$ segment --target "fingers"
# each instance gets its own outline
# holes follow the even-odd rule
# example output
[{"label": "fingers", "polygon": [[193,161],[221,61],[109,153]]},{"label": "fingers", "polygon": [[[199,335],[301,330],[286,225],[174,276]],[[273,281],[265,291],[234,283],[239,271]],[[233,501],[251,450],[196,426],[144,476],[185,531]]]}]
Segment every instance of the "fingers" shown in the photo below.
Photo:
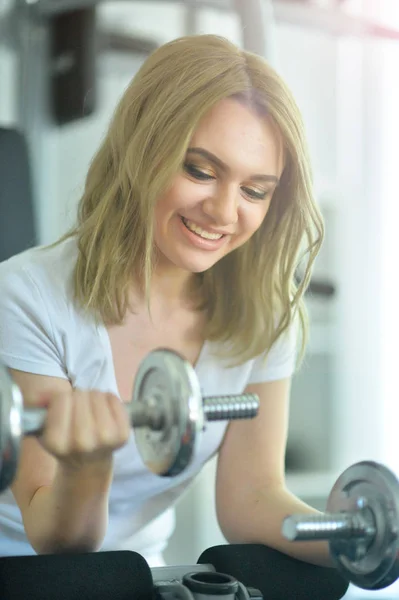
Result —
[{"label": "fingers", "polygon": [[48,402],[46,420],[43,433],[41,437],[41,442],[45,449],[57,457],[61,457],[68,453],[68,449],[70,446],[71,430],[71,426],[73,411],[73,394],[69,393],[60,393],[53,396]]},{"label": "fingers", "polygon": [[123,446],[128,441],[130,434],[130,426],[127,411],[122,402],[115,395],[94,391],[73,390],[72,392],[54,395],[48,403],[46,422],[41,438],[41,442],[44,448],[59,459],[75,461],[90,461],[109,456],[115,450]]},{"label": "fingers", "polygon": [[91,395],[91,410],[93,418],[93,430],[96,436],[95,442],[100,446],[106,448],[115,449],[124,445],[128,440],[130,433],[130,427],[126,409],[122,402],[115,396],[111,394],[104,394],[95,393]]},{"label": "fingers", "polygon": [[125,404],[120,401],[114,394],[108,394],[107,397],[109,411],[116,426],[117,438],[114,442],[115,446],[121,447],[127,443],[131,434],[131,426]]},{"label": "fingers", "polygon": [[75,390],[73,394],[72,401],[73,407],[71,419],[70,436],[70,441],[71,451],[78,454],[88,454],[93,453],[97,450],[101,450],[101,446],[97,444],[97,440],[98,436],[96,430],[96,423],[92,408],[93,404],[93,396],[98,404],[103,402],[103,396],[98,392],[92,392]]}]

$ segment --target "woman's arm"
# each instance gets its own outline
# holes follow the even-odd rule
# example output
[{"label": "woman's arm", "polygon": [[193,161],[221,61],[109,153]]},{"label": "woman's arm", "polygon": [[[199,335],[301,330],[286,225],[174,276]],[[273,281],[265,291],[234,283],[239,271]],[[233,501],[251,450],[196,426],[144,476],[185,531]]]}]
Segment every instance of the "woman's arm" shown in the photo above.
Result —
[{"label": "woman's arm", "polygon": [[290,380],[287,379],[259,384],[250,384],[245,392],[258,394],[260,401],[259,415],[254,419],[230,422],[218,459],[216,486],[216,506],[218,519],[221,529],[227,540],[233,543],[260,543],[276,549],[298,559],[324,566],[333,566],[327,542],[291,542],[282,537],[281,530],[283,519],[292,513],[319,513],[286,490],[284,468],[288,424]]},{"label": "woman's arm", "polygon": [[[25,530],[28,540],[37,553],[54,553],[74,551],[94,551],[100,547],[108,525],[108,496],[112,478],[112,439],[106,448],[100,439],[88,439],[87,434],[98,431],[90,426],[91,415],[87,412],[87,422],[81,418],[75,423],[73,408],[73,389],[67,380],[30,374],[18,371],[10,371],[25,398],[39,398],[44,396],[62,400],[52,402],[49,407],[45,432],[41,440],[28,436],[23,440],[17,475],[11,488],[22,515]],[[114,446],[120,446],[129,434],[128,424],[121,422],[119,442],[114,441]],[[97,396],[97,406],[104,405],[105,399]],[[80,404],[80,411],[84,403],[89,406],[86,401]],[[122,404],[116,399],[115,406]]]}]

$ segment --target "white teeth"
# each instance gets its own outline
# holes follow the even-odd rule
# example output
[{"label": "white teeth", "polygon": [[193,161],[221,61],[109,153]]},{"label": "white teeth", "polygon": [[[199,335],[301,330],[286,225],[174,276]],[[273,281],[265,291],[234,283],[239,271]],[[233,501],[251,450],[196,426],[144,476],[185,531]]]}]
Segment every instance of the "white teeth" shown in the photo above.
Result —
[{"label": "white teeth", "polygon": [[212,233],[208,232],[200,227],[198,226],[194,223],[184,218],[182,218],[183,222],[187,228],[195,233],[201,237],[206,239],[217,240],[221,238],[223,234]]}]

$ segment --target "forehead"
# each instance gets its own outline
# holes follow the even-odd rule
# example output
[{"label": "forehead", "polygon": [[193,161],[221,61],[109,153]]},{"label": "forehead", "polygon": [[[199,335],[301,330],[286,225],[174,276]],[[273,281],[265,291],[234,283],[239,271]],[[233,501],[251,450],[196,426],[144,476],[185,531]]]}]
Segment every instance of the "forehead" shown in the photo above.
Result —
[{"label": "forehead", "polygon": [[271,174],[280,176],[283,169],[283,142],[282,137],[270,117],[258,115],[253,109],[234,99],[223,99],[214,106],[201,120],[190,142],[190,146],[202,147],[216,155],[232,169],[248,170],[249,172]]}]

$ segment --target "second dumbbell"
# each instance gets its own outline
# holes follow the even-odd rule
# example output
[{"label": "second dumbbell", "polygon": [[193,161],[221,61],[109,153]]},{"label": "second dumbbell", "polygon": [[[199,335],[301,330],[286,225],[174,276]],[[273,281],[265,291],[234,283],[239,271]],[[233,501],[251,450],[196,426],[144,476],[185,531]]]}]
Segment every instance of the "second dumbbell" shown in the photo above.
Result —
[{"label": "second dumbbell", "polygon": [[292,541],[328,540],[331,557],[345,578],[358,587],[371,590],[387,587],[399,577],[399,482],[394,473],[384,466],[372,461],[364,461],[351,466],[341,474],[334,485],[328,498],[326,514],[316,515],[291,515],[284,520],[282,530],[283,536]]}]

